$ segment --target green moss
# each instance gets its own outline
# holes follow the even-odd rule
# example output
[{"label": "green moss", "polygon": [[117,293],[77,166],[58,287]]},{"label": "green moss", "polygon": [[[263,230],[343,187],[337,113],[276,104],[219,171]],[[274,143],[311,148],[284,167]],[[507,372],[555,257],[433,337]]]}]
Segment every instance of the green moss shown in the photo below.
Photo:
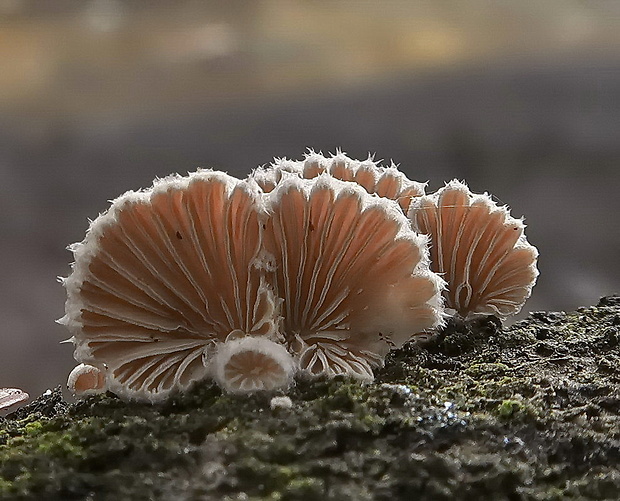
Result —
[{"label": "green moss", "polygon": [[125,403],[110,395],[96,396],[68,407],[59,391],[49,393],[0,423],[0,500],[85,499],[94,491],[99,499],[150,499],[295,500],[488,499],[611,499],[620,488],[618,467],[620,427],[620,368],[614,363],[620,355],[620,301],[608,297],[597,306],[572,314],[540,312],[504,331],[494,318],[451,323],[443,333],[425,346],[410,345],[392,353],[372,384],[362,384],[346,378],[300,381],[289,393],[294,405],[290,409],[270,409],[270,395],[226,396],[214,385],[206,382],[160,406]]},{"label": "green moss", "polygon": [[479,379],[486,377],[494,377],[501,376],[505,374],[509,371],[509,367],[502,363],[474,363],[468,367],[465,371],[465,373],[473,378]]},{"label": "green moss", "polygon": [[0,478],[0,493],[3,497],[7,497],[11,491],[13,487],[13,482],[11,482],[3,478]]},{"label": "green moss", "polygon": [[496,411],[498,416],[502,419],[507,419],[512,417],[518,413],[523,411],[523,405],[521,402],[513,400],[503,400],[498,406]]},{"label": "green moss", "polygon": [[323,497],[325,490],[325,483],[322,479],[314,478],[295,478],[289,482],[283,490],[281,498],[284,501],[304,499],[313,500],[319,500]]},{"label": "green moss", "polygon": [[40,434],[43,428],[43,423],[40,421],[34,421],[36,422],[31,422],[26,424],[24,428],[24,432],[26,435],[33,436]]}]

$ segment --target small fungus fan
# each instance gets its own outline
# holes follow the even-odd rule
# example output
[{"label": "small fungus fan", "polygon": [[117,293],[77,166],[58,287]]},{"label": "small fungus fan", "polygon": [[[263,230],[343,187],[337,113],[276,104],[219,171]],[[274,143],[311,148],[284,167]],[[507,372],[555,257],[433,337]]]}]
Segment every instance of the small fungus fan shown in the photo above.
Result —
[{"label": "small fungus fan", "polygon": [[71,372],[68,377],[67,386],[72,393],[77,396],[86,396],[105,392],[107,387],[105,371],[91,365],[83,364],[78,364]]},{"label": "small fungus fan", "polygon": [[292,351],[298,355],[301,370],[308,374],[333,376],[343,374],[365,379],[373,378],[372,367],[381,365],[384,357],[391,348],[401,346],[417,333],[437,326],[441,320],[440,292],[443,281],[428,269],[426,237],[412,232],[407,219],[394,201],[370,195],[355,183],[339,181],[324,173],[311,181],[292,176],[282,180],[269,195],[267,206],[270,216],[266,222],[264,241],[267,251],[275,258],[276,294],[284,300],[282,308],[284,334]]},{"label": "small fungus fan", "polygon": [[472,314],[493,314],[503,318],[518,313],[529,296],[538,274],[536,264],[538,253],[535,247],[528,243],[523,232],[525,226],[522,221],[511,217],[506,207],[497,206],[490,196],[472,194],[466,185],[454,180],[434,194],[413,199],[409,211],[409,216],[414,230],[431,235],[431,265],[433,270],[443,276],[449,284],[445,292],[446,306],[455,310],[464,318]]},{"label": "small fungus fan", "polygon": [[20,389],[14,388],[0,388],[0,411],[4,411],[14,406],[24,402],[30,398],[28,394]]},{"label": "small fungus fan", "polygon": [[156,181],[152,189],[142,192],[129,192],[116,199],[109,210],[93,222],[83,242],[72,246],[75,259],[72,273],[64,282],[67,289],[66,315],[60,320],[72,331],[76,361],[107,368],[107,382],[110,390],[121,396],[132,399],[156,401],[164,398],[173,390],[184,390],[207,375],[208,354],[216,342],[223,342],[232,331],[240,331],[246,334],[272,336],[277,332],[279,303],[271,291],[263,265],[267,260],[261,247],[261,234],[264,215],[258,186],[252,182],[244,182],[219,172],[199,171],[186,177],[173,176]]},{"label": "small fungus fan", "polygon": [[282,344],[260,337],[247,336],[242,338],[230,340],[219,345],[216,354],[213,359],[212,366],[213,377],[222,388],[231,393],[244,393],[256,391],[265,391],[286,388],[291,384],[295,370],[295,363],[293,358]]}]

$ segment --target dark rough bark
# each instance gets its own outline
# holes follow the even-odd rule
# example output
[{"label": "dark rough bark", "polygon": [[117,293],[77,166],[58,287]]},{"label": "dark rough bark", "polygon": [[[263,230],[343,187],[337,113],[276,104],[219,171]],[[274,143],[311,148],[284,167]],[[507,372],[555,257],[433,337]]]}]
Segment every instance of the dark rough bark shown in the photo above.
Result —
[{"label": "dark rough bark", "polygon": [[505,330],[493,316],[466,323],[453,321],[438,337],[424,346],[411,345],[393,353],[373,383],[364,385],[345,379],[299,382],[289,393],[293,407],[270,409],[271,395],[237,396],[224,395],[211,383],[200,384],[193,391],[158,406],[125,403],[110,395],[95,397],[70,405],[63,401],[59,388],[0,420],[0,499],[182,499],[355,500],[437,500],[482,499],[505,500],[618,499],[620,484],[620,297],[605,297],[596,306],[569,313],[539,312]]}]

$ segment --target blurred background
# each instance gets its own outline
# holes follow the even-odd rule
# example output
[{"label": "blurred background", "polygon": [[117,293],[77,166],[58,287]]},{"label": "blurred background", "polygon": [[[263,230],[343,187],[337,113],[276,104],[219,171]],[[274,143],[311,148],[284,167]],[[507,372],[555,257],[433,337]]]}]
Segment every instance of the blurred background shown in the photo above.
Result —
[{"label": "blurred background", "polygon": [[613,0],[435,0],[419,1],[225,0],[219,1],[69,0],[0,0],[0,386],[20,387],[35,397],[47,388],[63,383],[74,365],[71,346],[57,344],[69,334],[53,321],[63,315],[65,294],[55,277],[68,275],[71,255],[64,247],[83,238],[88,222],[109,206],[107,201],[127,190],[150,186],[154,177],[208,166],[241,176],[276,156],[300,159],[308,147],[328,153],[339,147],[355,158],[365,159],[370,151],[386,161],[395,160],[412,180],[429,181],[428,191],[434,191],[453,178],[466,179],[473,191],[492,193],[518,217],[526,216],[528,240],[539,248],[541,277],[525,310],[551,309],[568,310],[595,302],[599,296],[620,291],[618,192],[620,181],[620,2]]}]

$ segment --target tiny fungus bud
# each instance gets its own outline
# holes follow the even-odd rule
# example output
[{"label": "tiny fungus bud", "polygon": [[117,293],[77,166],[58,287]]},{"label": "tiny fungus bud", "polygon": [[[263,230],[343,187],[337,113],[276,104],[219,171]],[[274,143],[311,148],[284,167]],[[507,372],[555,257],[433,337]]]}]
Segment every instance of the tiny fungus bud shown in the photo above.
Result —
[{"label": "tiny fungus bud", "polygon": [[270,407],[272,410],[279,409],[290,409],[293,407],[293,403],[290,397],[286,396],[275,396],[270,401]]},{"label": "tiny fungus bud", "polygon": [[282,344],[274,342],[262,337],[254,337],[248,336],[243,338],[230,340],[220,345],[213,360],[213,368],[214,378],[222,388],[231,393],[244,393],[256,391],[268,391],[287,387],[291,384],[295,369],[295,363],[293,358]]},{"label": "tiny fungus bud", "polygon": [[78,364],[71,372],[68,377],[67,387],[75,396],[85,396],[105,392],[107,387],[105,373],[104,371],[94,366],[85,364]]}]

